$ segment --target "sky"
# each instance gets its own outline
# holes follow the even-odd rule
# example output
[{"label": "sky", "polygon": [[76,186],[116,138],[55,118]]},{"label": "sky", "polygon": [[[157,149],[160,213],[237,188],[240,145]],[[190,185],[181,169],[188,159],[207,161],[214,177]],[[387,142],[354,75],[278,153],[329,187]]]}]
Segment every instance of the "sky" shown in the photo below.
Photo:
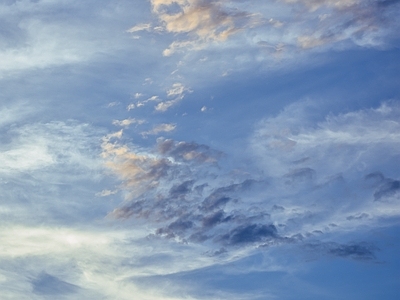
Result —
[{"label": "sky", "polygon": [[0,299],[160,299],[175,300],[364,299],[399,299],[400,295],[400,6],[399,0],[95,0],[0,0]]}]

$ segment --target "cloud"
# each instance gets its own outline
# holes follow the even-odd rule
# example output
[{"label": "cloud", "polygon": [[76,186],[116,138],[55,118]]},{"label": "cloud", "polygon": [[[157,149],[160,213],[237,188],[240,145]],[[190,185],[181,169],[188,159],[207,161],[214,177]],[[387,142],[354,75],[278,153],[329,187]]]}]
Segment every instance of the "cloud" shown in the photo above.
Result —
[{"label": "cloud", "polygon": [[231,231],[227,234],[220,236],[219,240],[230,245],[239,245],[257,242],[261,242],[267,239],[273,238],[277,238],[277,228],[273,225],[252,224],[248,225],[243,225],[236,228]]},{"label": "cloud", "polygon": [[0,108],[0,127],[2,127],[12,123],[19,122],[34,114],[39,112],[41,110],[37,107],[33,108],[28,103],[20,101],[16,101],[10,106],[2,105]]},{"label": "cloud", "polygon": [[3,143],[1,147],[0,158],[2,161],[0,168],[0,173],[9,174],[20,172],[33,172],[51,168],[58,168],[62,166],[68,168],[100,170],[99,160],[96,156],[96,146],[97,140],[92,136],[98,133],[87,124],[82,124],[72,121],[67,123],[63,122],[38,123],[16,126],[6,132],[1,132],[1,137],[10,141],[7,143]]},{"label": "cloud", "polygon": [[96,193],[96,196],[104,197],[116,194],[117,192],[118,194],[118,190],[109,190],[108,189],[104,190],[100,191],[102,192]]},{"label": "cloud", "polygon": [[185,96],[185,93],[191,93],[192,91],[181,83],[174,83],[171,88],[166,91],[167,97],[169,98],[173,98],[173,99],[166,101],[158,103],[155,107],[156,112],[157,111],[164,112],[181,101]]},{"label": "cloud", "polygon": [[[167,274],[210,264],[204,259],[192,258],[192,268],[178,261],[183,259],[174,254],[173,249],[158,245],[151,241],[144,239],[145,229],[136,227],[126,230],[112,230],[99,224],[95,228],[90,226],[75,228],[70,223],[68,227],[62,226],[23,226],[20,222],[19,226],[11,225],[0,233],[2,240],[2,246],[0,250],[0,260],[2,267],[0,271],[0,280],[4,286],[2,288],[2,297],[13,298],[23,298],[27,296],[39,298],[51,298],[68,299],[72,298],[87,299],[111,298],[126,299],[131,299],[133,294],[140,299],[154,300],[159,299],[182,299],[186,297],[173,296],[173,291],[166,289],[160,292],[148,287],[141,285],[139,279],[154,274]],[[153,255],[164,254],[163,260],[156,264],[146,263],[141,263]],[[178,252],[186,257],[194,253],[183,248]],[[154,245],[154,249],[149,251],[148,245]],[[173,262],[173,266],[167,265]],[[131,234],[135,237],[133,240]]]},{"label": "cloud", "polygon": [[[155,18],[154,23],[160,22],[151,29],[171,42],[163,52],[163,56],[170,56],[175,53],[202,52],[209,60],[208,64],[198,55],[198,68],[212,65],[214,70],[216,63],[222,74],[227,74],[227,68],[233,69],[232,64],[243,68],[253,66],[262,62],[270,67],[274,66],[277,60],[282,63],[301,57],[311,58],[308,53],[323,52],[333,49],[340,50],[357,47],[378,48],[394,47],[400,22],[397,21],[396,16],[400,10],[399,2],[376,0],[370,1],[348,0],[285,0],[270,2],[259,2],[255,5],[252,1],[198,0],[172,1],[167,0],[152,2],[152,11]],[[190,68],[196,63],[192,56],[188,57],[181,55],[179,70],[183,70],[185,63]],[[163,103],[157,108],[161,111],[169,108],[168,103]],[[218,62],[212,59],[213,55],[218,55]],[[224,53],[223,57],[216,53]]]},{"label": "cloud", "polygon": [[387,179],[384,183],[379,186],[379,188],[375,191],[374,196],[375,200],[380,200],[383,198],[394,196],[400,192],[400,181],[398,180]]},{"label": "cloud", "polygon": [[320,243],[306,244],[305,247],[316,252],[323,253],[334,256],[344,258],[349,258],[359,260],[376,260],[375,252],[379,249],[375,245],[368,243],[364,242],[356,243],[352,242],[347,244],[340,244],[332,242],[327,243]]},{"label": "cloud", "polygon": [[[0,48],[1,63],[0,68],[0,76],[12,75],[18,72],[80,63],[94,58],[99,52],[110,53],[120,48],[124,44],[117,37],[114,30],[123,30],[121,26],[121,16],[123,11],[114,10],[113,22],[108,22],[106,27],[102,24],[110,18],[111,14],[107,16],[101,13],[101,6],[94,7],[88,3],[91,9],[81,3],[74,1],[58,3],[51,1],[17,1],[10,5],[6,2],[1,3],[2,18],[6,22],[0,27],[8,29],[2,30]],[[66,12],[70,13],[69,18],[65,18]]]},{"label": "cloud", "polygon": [[222,152],[212,149],[209,146],[195,143],[193,142],[186,142],[182,141],[180,142],[176,142],[170,139],[159,138],[157,141],[157,147],[160,154],[170,156],[175,160],[182,161],[194,161],[199,162],[212,163],[217,162],[218,158],[222,157]]},{"label": "cloud", "polygon": [[244,11],[229,9],[224,6],[224,1],[187,0],[189,1],[152,0],[152,11],[159,19],[164,30],[167,32],[186,35],[189,40],[172,43],[169,48],[164,51],[164,55],[168,56],[175,52],[177,49],[190,46],[194,48],[201,48],[203,44],[215,41],[224,41],[230,36],[245,28],[255,26],[259,21],[258,16]]},{"label": "cloud", "polygon": [[[230,163],[219,166],[221,159],[229,160],[229,156],[202,144],[159,138],[153,148],[139,148],[122,144],[122,131],[103,138],[103,156],[106,165],[122,181],[117,189],[125,195],[125,200],[110,212],[109,217],[118,220],[143,220],[151,229],[150,239],[165,238],[179,243],[205,246],[210,253],[220,253],[211,249],[225,248],[220,255],[227,255],[235,250],[279,247],[290,244],[310,245],[325,255],[354,259],[369,260],[375,257],[374,249],[361,243],[347,243],[325,242],[330,237],[356,234],[360,227],[379,227],[382,220],[400,215],[400,210],[394,206],[398,192],[398,179],[385,177],[384,173],[393,173],[392,160],[399,155],[399,104],[395,101],[382,103],[379,107],[322,117],[323,108],[314,105],[313,101],[300,101],[286,107],[278,116],[268,118],[258,123],[251,138],[246,160],[249,169],[245,178],[236,177],[229,166],[235,166],[238,162]],[[325,237],[323,242],[314,243],[315,238]],[[176,94],[182,92],[176,88]]]},{"label": "cloud", "polygon": [[124,186],[129,187],[133,195],[139,195],[148,190],[158,185],[159,179],[166,175],[170,165],[168,159],[153,157],[149,155],[130,152],[127,146],[117,144],[112,142],[112,140],[121,138],[122,134],[122,131],[103,137],[102,148],[102,156],[105,160],[105,165],[124,182]]},{"label": "cloud", "polygon": [[156,135],[163,132],[170,132],[175,130],[176,128],[176,124],[166,123],[162,123],[164,124],[157,125],[152,129],[148,131],[142,132],[143,137],[144,136],[151,135]]},{"label": "cloud", "polygon": [[127,32],[132,33],[144,30],[150,30],[151,28],[151,24],[149,23],[142,23],[144,24],[139,24],[127,30]]},{"label": "cloud", "polygon": [[175,185],[172,186],[169,192],[170,196],[176,198],[183,196],[192,191],[192,188],[195,182],[194,180],[187,180],[189,181],[185,181],[182,183]]},{"label": "cloud", "polygon": [[140,125],[145,123],[147,121],[133,118],[127,118],[129,119],[119,120],[115,120],[111,123],[114,125],[122,127],[128,127],[132,124],[136,124]]},{"label": "cloud", "polygon": [[313,169],[309,168],[298,168],[300,169],[295,169],[284,175],[285,178],[288,178],[289,181],[287,181],[291,183],[296,182],[300,182],[309,181],[315,178],[315,172]]},{"label": "cloud", "polygon": [[[141,214],[149,204],[158,206],[163,209],[163,201],[145,203],[137,197],[157,191],[157,187],[164,189],[167,185],[168,187],[165,197],[175,199],[172,204],[188,194],[199,190],[198,186],[192,191],[195,180],[189,178],[209,166],[199,166],[196,171],[191,169],[190,164],[195,164],[214,163],[220,154],[203,145],[186,143],[182,142],[178,143],[172,140],[158,139],[157,146],[155,150],[139,151],[141,150],[134,151],[127,146],[118,142],[122,137],[123,133],[120,131],[103,137],[102,149],[103,149],[102,155],[106,167],[110,169],[123,183],[120,188],[128,192],[127,198],[132,200],[132,203],[125,207],[116,209],[112,214],[116,216],[125,216],[130,214],[123,211],[132,209]],[[186,180],[182,182],[180,180],[181,176],[186,176]],[[156,212],[157,208],[155,206],[153,212]],[[166,200],[164,203],[169,204]],[[157,197],[161,197],[160,193]]]},{"label": "cloud", "polygon": [[332,0],[318,1],[286,0],[287,3],[301,3],[309,9],[309,16],[305,15],[307,19],[311,20],[311,15],[315,15],[319,20],[315,29],[308,27],[304,28],[304,33],[307,31],[313,33],[301,34],[298,37],[298,43],[301,48],[307,49],[336,43],[349,40],[360,46],[377,46],[383,44],[387,33],[391,31],[390,27],[398,27],[399,24],[390,17],[391,10],[399,10],[398,1],[370,1],[368,2],[356,0]]},{"label": "cloud", "polygon": [[310,10],[314,11],[323,6],[332,7],[339,9],[344,9],[361,3],[363,1],[357,0],[312,0],[308,1],[302,0],[284,0],[285,2],[290,3],[302,3],[302,4],[307,6]]},{"label": "cloud", "polygon": [[[254,150],[267,157],[275,159],[261,159],[271,174],[286,174],[289,168],[293,168],[293,162],[305,160],[302,164],[313,170],[323,176],[331,176],[339,173],[357,169],[362,165],[370,169],[381,167],[388,162],[387,158],[377,154],[381,151],[392,157],[396,156],[398,152],[400,123],[398,121],[400,110],[397,102],[388,102],[375,109],[370,109],[347,113],[336,116],[328,115],[324,121],[318,122],[311,121],[313,116],[313,103],[299,102],[289,106],[276,117],[270,118],[260,123],[259,128],[256,132],[253,139]],[[335,157],[335,161],[326,160],[330,156]],[[311,176],[311,170],[307,172]]]},{"label": "cloud", "polygon": [[135,109],[136,105],[132,103],[130,104],[125,108],[129,111]]}]

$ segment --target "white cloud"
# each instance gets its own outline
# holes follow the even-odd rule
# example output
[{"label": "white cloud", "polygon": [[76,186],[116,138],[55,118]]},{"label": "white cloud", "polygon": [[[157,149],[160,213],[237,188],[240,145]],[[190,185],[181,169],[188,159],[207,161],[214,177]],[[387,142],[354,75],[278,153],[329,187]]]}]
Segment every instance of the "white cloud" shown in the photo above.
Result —
[{"label": "white cloud", "polygon": [[140,31],[147,30],[147,31],[151,29],[151,24],[149,23],[145,24],[146,23],[142,24],[139,24],[133,27],[128,30],[127,31],[127,32],[132,33]]},{"label": "white cloud", "polygon": [[122,127],[128,127],[132,124],[136,124],[140,125],[145,123],[146,121],[144,120],[132,118],[127,118],[129,119],[119,120],[115,120],[111,123],[114,125]]},{"label": "white cloud", "polygon": [[[6,34],[2,36],[0,46],[0,76],[8,76],[17,71],[31,70],[78,63],[92,59],[100,53],[109,53],[126,46],[125,41],[118,38],[118,30],[123,31],[120,17],[126,13],[110,6],[107,15],[102,11],[102,7],[75,1],[16,1],[11,4],[3,1],[0,5],[0,18],[6,22]],[[110,18],[114,21],[104,25]],[[68,13],[69,18],[65,18]]]},{"label": "white cloud", "polygon": [[[350,170],[356,170],[358,166],[366,164],[369,169],[380,166],[387,160],[387,156],[382,156],[378,153],[385,153],[394,156],[400,154],[400,133],[400,125],[398,121],[400,116],[399,106],[396,102],[383,104],[377,109],[364,110],[335,116],[328,115],[324,122],[314,123],[310,121],[313,103],[301,102],[290,105],[280,114],[273,118],[267,119],[260,123],[259,128],[253,138],[252,143],[256,152],[260,153],[260,157],[267,157],[272,159],[262,159],[267,171],[273,174],[285,174],[294,162],[308,157],[307,165],[327,176]],[[332,156],[336,159],[328,159]]]},{"label": "white cloud", "polygon": [[79,167],[88,168],[94,168],[96,164],[95,154],[89,154],[95,146],[95,140],[90,137],[91,132],[89,126],[85,124],[68,124],[61,122],[52,122],[52,123],[25,125],[13,129],[3,134],[9,138],[10,142],[0,147],[0,155],[2,162],[0,168],[0,172],[23,172],[37,170],[62,164]]},{"label": "white cloud", "polygon": [[156,112],[157,111],[164,112],[168,110],[171,107],[177,104],[184,98],[186,93],[190,93],[193,91],[192,90],[186,87],[181,83],[177,82],[179,83],[174,83],[171,88],[169,88],[166,92],[168,98],[175,98],[173,99],[158,103],[155,107]]}]

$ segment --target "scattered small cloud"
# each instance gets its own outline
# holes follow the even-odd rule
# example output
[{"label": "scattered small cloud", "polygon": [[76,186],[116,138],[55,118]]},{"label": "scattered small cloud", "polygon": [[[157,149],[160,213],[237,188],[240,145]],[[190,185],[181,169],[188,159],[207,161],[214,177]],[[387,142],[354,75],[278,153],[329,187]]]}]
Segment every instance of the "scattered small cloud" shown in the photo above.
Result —
[{"label": "scattered small cloud", "polygon": [[120,102],[111,102],[106,106],[109,108],[116,106],[120,104]]},{"label": "scattered small cloud", "polygon": [[174,83],[171,88],[169,88],[166,92],[168,98],[173,98],[173,99],[158,103],[155,107],[156,112],[157,111],[164,112],[168,110],[171,107],[175,105],[181,101],[184,97],[186,93],[191,93],[192,91],[181,83]]},{"label": "scattered small cloud", "polygon": [[135,109],[136,105],[132,103],[128,105],[126,109],[129,111]]},{"label": "scattered small cloud", "polygon": [[112,123],[113,125],[123,127],[128,127],[132,124],[136,124],[141,125],[145,123],[146,121],[144,120],[132,118],[127,118],[129,119],[119,120],[114,120]]},{"label": "scattered small cloud", "polygon": [[144,30],[149,31],[151,28],[152,27],[150,23],[141,23],[143,24],[139,24],[127,30],[127,32],[132,33],[139,32],[137,31],[142,31]]}]

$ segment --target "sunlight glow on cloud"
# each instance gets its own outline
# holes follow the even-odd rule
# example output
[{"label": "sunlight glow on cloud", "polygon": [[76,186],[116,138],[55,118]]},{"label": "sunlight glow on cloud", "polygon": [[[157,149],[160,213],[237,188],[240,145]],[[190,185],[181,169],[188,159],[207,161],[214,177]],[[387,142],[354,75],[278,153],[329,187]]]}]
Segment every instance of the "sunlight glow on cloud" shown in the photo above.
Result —
[{"label": "sunlight glow on cloud", "polygon": [[287,0],[265,1],[237,0],[5,0],[0,6],[0,299],[72,299],[170,300],[349,299],[357,298],[397,300],[400,254],[400,103],[399,0]]},{"label": "sunlight glow on cloud", "polygon": [[[165,56],[169,56],[181,48],[185,48],[190,47],[196,49],[202,49],[207,43],[217,41],[224,41],[230,36],[242,30],[242,29],[257,26],[260,22],[259,14],[252,14],[242,11],[227,9],[222,1],[182,0],[175,1],[167,0],[151,0],[152,10],[161,23],[162,28],[167,32],[187,35],[187,39],[173,42],[163,53]],[[148,30],[150,25],[146,24],[141,24],[133,27],[129,32],[135,32],[143,30]],[[159,31],[160,27],[152,29]]]},{"label": "sunlight glow on cloud", "polygon": [[[159,34],[166,32],[175,33],[174,39],[163,52],[164,56],[169,56],[177,52],[185,52],[189,50],[198,51],[209,48],[218,49],[216,42],[220,43],[221,48],[229,47],[242,48],[244,40],[248,47],[256,50],[260,44],[269,45],[268,50],[274,54],[278,53],[285,54],[288,58],[296,54],[296,47],[305,50],[315,48],[323,49],[333,47],[341,49],[357,46],[370,47],[388,47],[387,37],[394,33],[400,24],[392,18],[394,11],[400,7],[398,1],[386,1],[376,0],[367,2],[356,0],[317,0],[313,1],[293,0],[284,0],[273,3],[258,3],[254,6],[253,11],[244,11],[240,2],[188,0],[181,1],[159,0],[152,0],[152,10],[165,30]],[[147,24],[134,26],[135,33],[141,29],[149,30]],[[245,39],[244,34],[253,36]],[[270,59],[269,54],[264,60]],[[232,37],[231,41],[227,40]]]}]

